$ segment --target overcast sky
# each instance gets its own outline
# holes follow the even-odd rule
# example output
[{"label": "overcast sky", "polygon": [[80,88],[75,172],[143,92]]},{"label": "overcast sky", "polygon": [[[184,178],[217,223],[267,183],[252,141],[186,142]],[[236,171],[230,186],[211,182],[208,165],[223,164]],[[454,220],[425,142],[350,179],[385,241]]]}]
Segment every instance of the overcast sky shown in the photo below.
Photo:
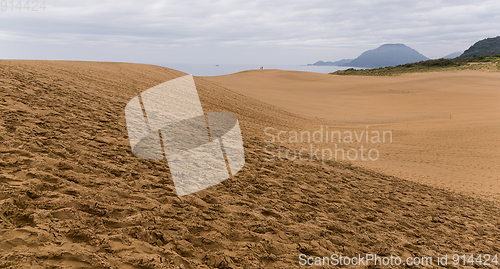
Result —
[{"label": "overcast sky", "polygon": [[[102,1],[87,0],[76,1],[45,0],[45,11],[11,10],[10,1],[1,1],[8,4],[5,11],[0,11],[0,58],[19,59],[47,59],[121,61],[148,63],[272,64],[306,64],[321,60],[337,60],[356,57],[363,52],[386,43],[404,43],[430,58],[438,58],[456,51],[463,51],[478,40],[500,35],[500,1],[428,0],[411,1],[381,0],[351,0],[347,1],[315,0],[299,1],[285,0],[247,1],[232,0],[206,1],[179,0],[171,1]],[[21,0],[23,5],[29,0]]]}]

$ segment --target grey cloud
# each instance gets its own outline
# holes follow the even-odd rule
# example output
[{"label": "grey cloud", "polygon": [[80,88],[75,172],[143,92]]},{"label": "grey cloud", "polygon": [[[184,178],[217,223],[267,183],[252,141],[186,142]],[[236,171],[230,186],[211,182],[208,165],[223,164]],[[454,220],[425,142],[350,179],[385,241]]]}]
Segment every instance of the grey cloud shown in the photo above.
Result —
[{"label": "grey cloud", "polygon": [[1,25],[9,25],[0,29],[0,41],[10,43],[37,43],[43,46],[62,44],[80,46],[94,46],[93,50],[98,51],[104,46],[131,48],[153,48],[158,50],[182,47],[187,51],[194,47],[216,48],[221,47],[236,51],[246,48],[265,51],[272,47],[290,47],[295,53],[288,58],[307,59],[308,50],[320,49],[325,52],[330,51],[331,57],[353,57],[365,50],[386,43],[404,43],[415,48],[430,58],[466,48],[479,39],[498,35],[500,2],[492,1],[413,1],[382,0],[376,1],[330,1],[322,0],[300,1],[234,1],[230,0],[210,1],[92,1],[47,1],[46,12],[2,12]]}]

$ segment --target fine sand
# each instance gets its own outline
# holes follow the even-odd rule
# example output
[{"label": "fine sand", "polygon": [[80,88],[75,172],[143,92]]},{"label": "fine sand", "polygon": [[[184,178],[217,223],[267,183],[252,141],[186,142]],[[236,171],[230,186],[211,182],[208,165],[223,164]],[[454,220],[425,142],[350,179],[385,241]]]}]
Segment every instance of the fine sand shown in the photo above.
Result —
[{"label": "fine sand", "polygon": [[[500,72],[492,73],[474,71],[430,73],[388,77],[346,76],[274,70],[257,70],[216,77],[203,78],[231,90],[279,107],[303,117],[316,118],[316,123],[302,129],[314,131],[328,126],[330,130],[359,131],[367,130],[392,131],[393,142],[368,145],[380,151],[380,158],[375,161],[360,161],[358,157],[356,164],[406,179],[434,186],[477,196],[495,201],[500,198]],[[324,149],[326,145],[316,145]]]},{"label": "fine sand", "polygon": [[[244,142],[246,164],[238,174],[218,185],[181,198],[177,197],[166,161],[137,159],[131,152],[125,122],[125,106],[130,99],[152,86],[186,74],[158,66],[118,63],[1,60],[0,66],[0,268],[299,268],[299,256],[362,255],[434,257],[434,267],[438,255],[498,254],[500,250],[500,209],[496,203],[449,190],[457,189],[467,194],[472,189],[486,197],[492,197],[485,185],[497,188],[498,141],[494,135],[497,127],[498,75],[483,73],[444,73],[385,78],[343,77],[305,73],[273,71],[247,72],[219,78],[194,78],[204,111],[227,111],[238,116]],[[380,148],[381,160],[373,163],[377,171],[346,162],[292,161],[267,160],[264,129],[271,126],[277,130],[314,129],[322,124],[362,130],[368,122],[373,127],[394,130],[394,143]]]}]

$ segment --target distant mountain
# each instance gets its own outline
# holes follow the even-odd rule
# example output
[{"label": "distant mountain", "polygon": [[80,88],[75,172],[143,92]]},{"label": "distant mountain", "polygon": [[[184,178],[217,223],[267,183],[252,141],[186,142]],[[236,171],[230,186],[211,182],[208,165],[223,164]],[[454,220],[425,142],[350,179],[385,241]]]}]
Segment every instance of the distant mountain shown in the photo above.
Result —
[{"label": "distant mountain", "polygon": [[460,54],[459,58],[468,58],[478,56],[493,55],[500,54],[500,36],[498,36],[494,38],[488,38],[481,40],[477,42],[468,49],[461,55]]},{"label": "distant mountain", "polygon": [[459,56],[464,52],[454,52],[450,54],[443,57],[441,58],[448,59],[452,59],[457,57]]},{"label": "distant mountain", "polygon": [[354,59],[344,59],[337,61],[333,62],[334,65],[340,66],[345,65],[343,66],[349,65],[349,63]]},{"label": "distant mountain", "polygon": [[329,61],[317,61],[316,63],[312,64],[308,64],[308,66],[333,66],[334,64],[333,62]]},{"label": "distant mountain", "polygon": [[333,62],[329,61],[319,61],[313,64],[309,64],[307,65],[320,66],[340,66],[345,65],[351,62],[353,60],[351,59],[344,59],[337,61]]},{"label": "distant mountain", "polygon": [[354,67],[361,67],[374,68],[392,66],[421,61],[429,59],[417,51],[403,44],[384,44],[376,49],[369,50],[363,53],[358,57],[350,62],[348,65]]}]

